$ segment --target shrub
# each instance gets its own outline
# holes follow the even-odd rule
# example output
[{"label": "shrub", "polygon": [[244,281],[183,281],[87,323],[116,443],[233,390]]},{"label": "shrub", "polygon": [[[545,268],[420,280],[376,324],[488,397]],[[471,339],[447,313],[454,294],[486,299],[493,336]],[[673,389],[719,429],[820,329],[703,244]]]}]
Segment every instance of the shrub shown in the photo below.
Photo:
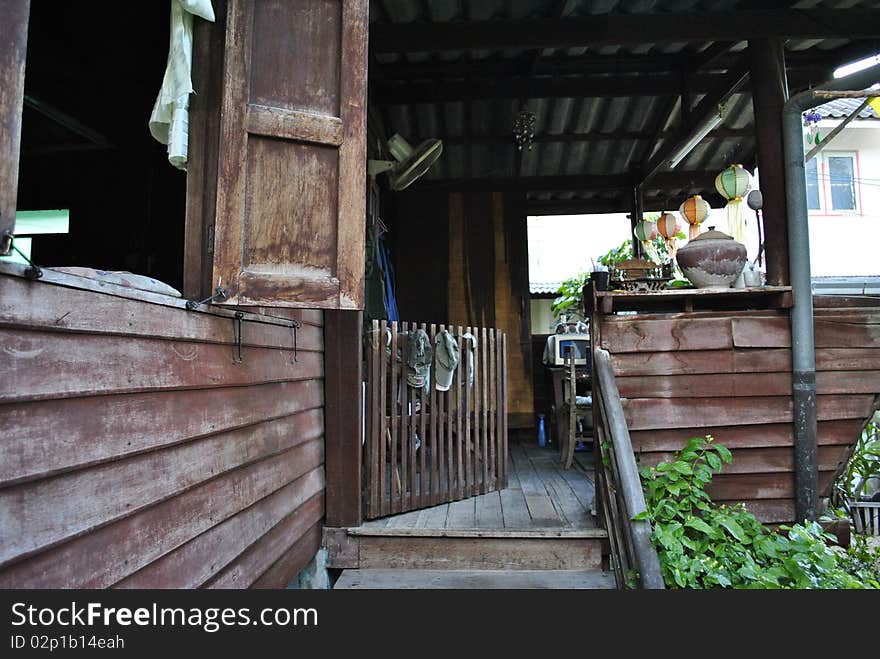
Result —
[{"label": "shrub", "polygon": [[724,463],[731,463],[731,452],[708,436],[690,439],[682,450],[676,453],[672,461],[640,469],[648,509],[636,518],[649,520],[653,527],[652,540],[658,552],[665,583],[670,588],[710,588],[721,587],[744,588],[880,588],[871,552],[858,545],[846,552],[833,550],[826,542],[834,538],[814,522],[779,527],[784,533],[769,530],[741,504],[731,506],[715,504],[706,492],[706,487]]}]

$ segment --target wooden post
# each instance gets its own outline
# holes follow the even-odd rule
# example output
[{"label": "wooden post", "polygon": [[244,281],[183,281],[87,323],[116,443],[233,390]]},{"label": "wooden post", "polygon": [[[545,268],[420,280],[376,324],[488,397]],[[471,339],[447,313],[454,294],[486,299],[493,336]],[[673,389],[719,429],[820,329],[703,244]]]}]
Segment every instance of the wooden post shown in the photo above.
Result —
[{"label": "wooden post", "polygon": [[785,195],[784,162],[782,139],[782,108],[788,97],[783,46],[781,41],[774,39],[749,40],[750,70],[757,145],[757,158],[763,198],[764,252],[766,263],[767,285],[789,286],[787,212]]},{"label": "wooden post", "polygon": [[644,256],[641,242],[636,238],[635,233],[636,226],[641,220],[644,212],[643,203],[643,195],[640,180],[637,172],[633,169],[633,184],[631,190],[631,212],[630,216],[632,245],[633,249],[633,257],[640,258]]},{"label": "wooden post", "polygon": [[15,226],[20,142],[29,10],[30,0],[3,0],[0,5],[4,22],[3,38],[0,44],[0,87],[3,91],[0,100],[0,183],[0,254],[8,254],[11,249]]},{"label": "wooden post", "polygon": [[362,312],[327,310],[324,314],[325,417],[326,513],[326,525],[330,527],[359,526],[362,520],[361,497],[361,466],[362,432],[361,411],[362,403],[361,350]]}]

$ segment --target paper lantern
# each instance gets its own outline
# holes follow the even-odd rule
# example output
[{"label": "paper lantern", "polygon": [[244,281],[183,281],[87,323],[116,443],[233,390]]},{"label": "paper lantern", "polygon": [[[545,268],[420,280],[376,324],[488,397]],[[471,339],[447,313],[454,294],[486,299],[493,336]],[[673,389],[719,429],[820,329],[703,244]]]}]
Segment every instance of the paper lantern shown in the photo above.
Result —
[{"label": "paper lantern", "polygon": [[683,219],[690,225],[689,230],[689,240],[691,240],[699,234],[699,225],[709,216],[711,209],[710,205],[699,195],[694,195],[686,200],[679,208],[679,212]]},{"label": "paper lantern", "polygon": [[657,235],[657,227],[655,223],[648,220],[642,220],[636,224],[634,232],[637,239],[643,242],[653,240]]},{"label": "paper lantern", "polygon": [[751,175],[739,164],[732,164],[720,173],[715,180],[715,186],[717,190],[728,202],[726,206],[728,225],[728,232],[736,241],[743,242],[745,231],[745,219],[742,207],[742,200],[751,188]]},{"label": "paper lantern", "polygon": [[751,176],[748,171],[743,168],[741,164],[732,164],[716,176],[715,185],[717,190],[725,199],[733,201],[741,201],[745,196],[751,187]]},{"label": "paper lantern", "polygon": [[673,240],[678,233],[680,226],[678,221],[672,213],[662,213],[657,222],[657,229],[660,235],[669,240]]}]

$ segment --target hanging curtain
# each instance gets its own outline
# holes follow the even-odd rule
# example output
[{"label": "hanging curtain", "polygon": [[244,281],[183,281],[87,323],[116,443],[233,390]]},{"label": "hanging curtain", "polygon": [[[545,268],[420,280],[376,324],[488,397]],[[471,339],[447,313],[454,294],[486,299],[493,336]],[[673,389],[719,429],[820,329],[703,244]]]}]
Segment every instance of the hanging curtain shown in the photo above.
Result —
[{"label": "hanging curtain", "polygon": [[193,34],[193,16],[198,16],[210,22],[216,20],[210,0],[171,0],[171,27],[168,60],[162,84],[149,120],[149,128],[152,135],[160,143],[168,145],[168,160],[177,169],[186,170],[188,151],[189,95],[194,92],[191,79]]}]

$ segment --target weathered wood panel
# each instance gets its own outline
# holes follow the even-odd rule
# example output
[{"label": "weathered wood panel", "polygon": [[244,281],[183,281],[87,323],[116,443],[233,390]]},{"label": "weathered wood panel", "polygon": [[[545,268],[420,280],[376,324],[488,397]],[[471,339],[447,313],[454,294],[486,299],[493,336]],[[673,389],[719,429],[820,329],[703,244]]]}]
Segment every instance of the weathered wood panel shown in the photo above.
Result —
[{"label": "weathered wood panel", "polygon": [[296,382],[281,382],[242,388],[228,388],[135,394],[80,398],[0,405],[0,427],[19,429],[0,445],[0,487],[114,460],[142,452],[170,447],[184,441],[251,426],[259,422],[288,416],[323,406],[323,389],[318,379]]},{"label": "weathered wood panel", "polygon": [[[235,343],[232,320],[212,315],[208,312],[195,311],[183,314],[175,307],[156,304],[145,307],[144,301],[58,286],[36,286],[27,280],[11,277],[0,277],[0,327],[87,333],[91,335],[116,335],[128,337],[160,338],[227,345]],[[242,322],[242,347],[260,347],[294,350],[294,334],[291,328],[280,323],[272,323],[267,317],[266,322]],[[323,335],[321,329],[313,324],[305,324],[296,332],[296,346],[299,351],[319,351],[323,349]]]},{"label": "weathered wood panel", "polygon": [[601,565],[601,550],[598,543],[585,542],[583,538],[524,538],[520,537],[500,538],[445,538],[440,543],[435,537],[377,536],[362,536],[360,540],[360,568],[455,569],[595,569]]},{"label": "weathered wood panel", "polygon": [[[306,0],[294,3],[239,0],[230,3],[227,21],[215,221],[216,229],[213,281],[229,288],[229,304],[269,304],[280,306],[359,310],[363,303],[366,130],[366,60],[368,3],[364,0],[329,2]],[[279,65],[279,53],[283,53],[286,65]]]},{"label": "weathered wood panel", "polygon": [[242,348],[242,364],[235,363],[238,353],[234,346],[178,341],[84,334],[64,335],[39,331],[0,329],[0,351],[12,358],[0,385],[0,402],[8,402],[115,393],[130,393],[168,389],[194,389],[262,384],[267,382],[305,380],[321,377],[323,373],[322,353],[300,350],[297,362],[291,350],[260,348]]},{"label": "weathered wood panel", "polygon": [[298,361],[294,359],[292,326],[279,319],[260,320],[260,310],[250,310],[243,324],[242,363],[236,363],[231,318],[184,310],[181,305],[72,287],[20,281],[2,274],[0,337],[5,367],[0,392],[0,422],[10,433],[0,449],[0,581],[3,587],[88,587],[131,586],[194,587],[213,581],[235,587],[252,584],[283,585],[276,580],[302,567],[314,553],[324,511],[324,421],[323,312],[306,310],[280,315],[304,322],[297,336]]},{"label": "weathered wood panel", "polygon": [[0,566],[17,557],[42,550],[121,518],[187,489],[216,475],[237,469],[256,460],[281,455],[286,459],[311,465],[323,462],[320,411],[309,420],[311,428],[298,424],[299,419],[276,421],[182,445],[155,454],[150,453],[91,469],[9,488],[0,492],[0,525],[7,536],[0,553]]},{"label": "weathered wood panel", "polygon": [[783,316],[753,317],[699,317],[695,313],[692,317],[651,319],[641,316],[631,320],[611,320],[603,324],[601,346],[613,353],[702,350],[717,350],[734,348],[777,348],[790,346],[790,332],[788,318]]},{"label": "weathered wood panel", "polygon": [[[735,373],[698,375],[630,376],[617,378],[621,397],[631,398],[700,398],[756,396],[788,396],[792,390],[791,373]],[[872,394],[880,391],[880,371],[818,371],[817,376],[817,393],[822,394]]]},{"label": "weathered wood panel", "polygon": [[789,349],[721,349],[665,352],[629,353],[612,354],[612,365],[615,376],[619,377],[640,376],[658,376],[663,375],[674,376],[704,374],[757,373],[791,372],[791,354]]},{"label": "weathered wood panel", "polygon": [[829,315],[821,316],[814,319],[814,327],[815,341],[817,348],[838,348],[842,347],[857,348],[880,348],[880,314],[872,313],[852,314],[844,312],[834,316]]},{"label": "weathered wood panel", "polygon": [[[771,373],[791,371],[791,354],[788,348],[773,349],[750,349],[630,353],[612,354],[612,364],[615,375],[624,377],[644,375],[648,376],[745,373]],[[816,353],[816,371],[880,371],[880,349],[862,348],[817,348]]]},{"label": "weathered wood panel", "polygon": [[[793,447],[793,429],[791,423],[733,426],[685,427],[686,420],[679,427],[670,429],[635,430],[630,433],[634,450],[648,453],[656,451],[676,451],[691,437],[711,435],[719,442],[731,449],[742,448]],[[864,421],[860,419],[824,421],[818,422],[818,444],[823,445],[851,445],[854,437],[858,436]]]},{"label": "weathered wood panel", "polygon": [[314,556],[321,544],[322,530],[323,526],[320,522],[315,524],[296,541],[270,568],[251,584],[252,589],[268,589],[283,588],[287,586],[297,574]]},{"label": "weathered wood panel", "polygon": [[[793,521],[794,461],[792,425],[790,331],[787,315],[776,312],[702,312],[672,314],[640,314],[636,316],[598,316],[599,343],[612,353],[612,362],[631,432],[633,446],[643,463],[652,465],[669,458],[691,437],[710,434],[733,451],[734,460],[715,481],[711,490],[717,500],[743,502],[766,522]],[[875,406],[875,397],[880,391],[880,314],[876,309],[819,309],[815,320],[820,494],[827,494],[830,482]]]},{"label": "weathered wood panel", "polygon": [[[246,509],[220,523],[113,586],[119,588],[195,588],[216,577],[221,569],[226,572],[231,562],[290,515],[306,507],[306,502],[314,498],[317,502],[318,518],[322,510],[320,493],[324,486],[324,479],[320,469],[315,469]],[[264,570],[277,556],[263,557],[266,561]],[[231,578],[231,588],[240,577]],[[315,519],[304,528],[309,528]],[[288,548],[289,543],[280,550]]]},{"label": "weathered wood panel", "polygon": [[[790,397],[782,396],[742,397],[732,401],[726,398],[665,399],[657,398],[623,399],[623,405],[629,427],[634,430],[677,428],[685,424],[692,427],[735,425],[750,425],[792,422],[792,405]],[[866,419],[872,413],[874,398],[869,395],[818,395],[818,420],[849,419]]]},{"label": "weathered wood panel", "polygon": [[[723,474],[738,474],[776,472],[794,472],[794,449],[790,446],[771,448],[762,448],[732,449],[733,460],[730,464],[724,465]],[[832,471],[838,468],[847,456],[849,446],[845,445],[819,446],[817,463],[820,471]],[[640,453],[640,463],[645,465],[656,466],[659,462],[672,460],[674,451]],[[730,444],[719,438],[717,441],[730,448]]]},{"label": "weathered wood panel", "polygon": [[[324,512],[324,497],[320,492],[314,495],[288,515],[270,530],[261,536],[238,557],[223,569],[219,574],[204,585],[210,588],[248,588],[275,563],[283,558],[291,547],[290,538],[301,538],[322,520]],[[316,545],[298,567],[297,571],[316,553]],[[276,587],[284,587],[290,579],[284,582]]]},{"label": "weathered wood panel", "polygon": [[[794,499],[794,473],[768,473],[742,474],[719,474],[714,477],[712,483],[707,487],[707,491],[713,499],[718,500],[744,501],[766,499]],[[828,471],[819,471],[819,492],[825,491],[830,487],[833,473]]]}]

